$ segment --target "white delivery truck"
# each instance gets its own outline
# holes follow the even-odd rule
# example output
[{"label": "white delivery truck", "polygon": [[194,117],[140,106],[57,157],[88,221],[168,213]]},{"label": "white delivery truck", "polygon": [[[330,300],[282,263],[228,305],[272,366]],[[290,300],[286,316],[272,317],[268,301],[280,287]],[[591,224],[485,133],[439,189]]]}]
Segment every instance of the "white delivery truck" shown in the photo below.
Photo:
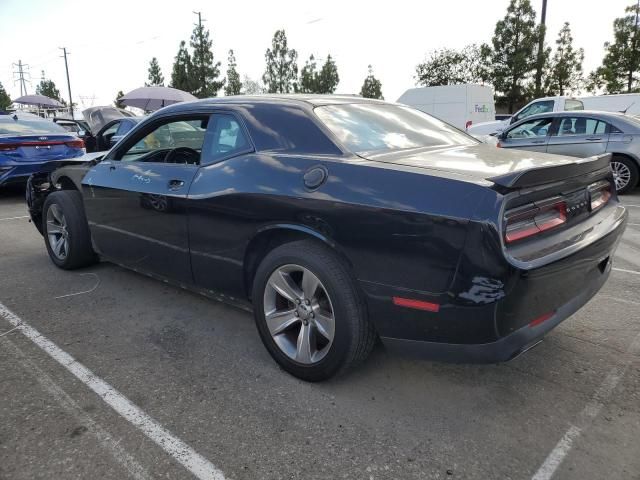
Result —
[{"label": "white delivery truck", "polygon": [[493,89],[488,86],[473,84],[456,85],[414,88],[407,90],[396,102],[405,104],[420,110],[463,130],[469,127],[473,124],[495,120],[495,107]]},{"label": "white delivery truck", "polygon": [[615,95],[587,96],[577,98],[564,96],[548,97],[537,99],[527,104],[517,112],[509,120],[487,122],[480,124],[474,124],[467,132],[479,138],[488,135],[495,135],[503,130],[508,126],[530,115],[541,113],[575,110],[595,110],[611,112],[622,112],[631,115],[640,115],[640,94],[617,94]]}]

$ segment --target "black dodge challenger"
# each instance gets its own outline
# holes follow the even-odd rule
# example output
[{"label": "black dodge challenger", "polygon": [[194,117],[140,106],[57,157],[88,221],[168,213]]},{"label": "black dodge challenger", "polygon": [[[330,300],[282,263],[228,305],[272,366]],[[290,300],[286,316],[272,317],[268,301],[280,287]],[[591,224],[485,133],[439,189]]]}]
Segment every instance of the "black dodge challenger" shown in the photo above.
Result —
[{"label": "black dodge challenger", "polygon": [[32,176],[26,192],[31,218],[43,235],[50,258],[60,268],[73,269],[104,259],[224,301],[253,309],[259,334],[271,355],[287,372],[306,380],[323,380],[366,358],[378,337],[387,345],[420,350],[435,358],[480,362],[506,361],[536,344],[542,336],[585,304],[601,287],[609,275],[613,253],[626,225],[627,213],[616,197],[608,156],[577,159],[520,151],[495,149],[426,114],[405,106],[348,96],[238,96],[178,104],[162,109],[140,123],[107,153],[53,163],[50,172]]}]

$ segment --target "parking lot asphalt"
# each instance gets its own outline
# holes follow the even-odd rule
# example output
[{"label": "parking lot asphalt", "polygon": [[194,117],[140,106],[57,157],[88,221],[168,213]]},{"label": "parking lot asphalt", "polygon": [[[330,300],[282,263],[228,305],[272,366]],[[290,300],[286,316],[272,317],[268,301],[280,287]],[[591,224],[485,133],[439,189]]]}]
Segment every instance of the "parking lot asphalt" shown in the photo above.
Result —
[{"label": "parking lot asphalt", "polygon": [[[164,440],[154,442],[147,429],[112,407],[124,398],[220,471],[217,478],[242,479],[319,479],[323,478],[474,479],[640,479],[640,190],[622,198],[630,212],[629,226],[618,249],[610,279],[600,293],[580,311],[551,332],[539,346],[508,363],[496,365],[453,365],[402,357],[377,347],[366,364],[335,380],[318,384],[307,384],[281,372],[262,346],[250,314],[107,263],[74,272],[58,270],[48,259],[43,240],[27,218],[21,191],[0,191],[0,308],[0,416],[0,479],[195,478]],[[8,320],[8,310],[96,375],[83,382]],[[87,385],[97,379],[110,385],[117,393],[98,394]]]}]

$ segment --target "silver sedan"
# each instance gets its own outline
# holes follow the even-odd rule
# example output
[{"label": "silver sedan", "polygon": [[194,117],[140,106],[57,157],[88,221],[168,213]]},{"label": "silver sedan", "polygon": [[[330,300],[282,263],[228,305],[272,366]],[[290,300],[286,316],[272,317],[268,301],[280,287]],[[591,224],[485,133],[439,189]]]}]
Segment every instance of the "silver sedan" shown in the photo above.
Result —
[{"label": "silver sedan", "polygon": [[593,111],[566,111],[548,113],[530,116],[512,125],[498,136],[498,147],[522,149],[554,154],[584,157],[606,153],[612,153],[612,167],[618,193],[626,193],[638,185],[640,166],[640,118],[620,113]]}]

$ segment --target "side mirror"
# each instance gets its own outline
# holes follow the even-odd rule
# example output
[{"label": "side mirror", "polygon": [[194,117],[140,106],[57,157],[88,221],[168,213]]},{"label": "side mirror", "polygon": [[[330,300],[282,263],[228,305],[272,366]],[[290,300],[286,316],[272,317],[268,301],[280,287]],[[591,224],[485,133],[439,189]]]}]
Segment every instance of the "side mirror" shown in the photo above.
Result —
[{"label": "side mirror", "polygon": [[82,130],[78,130],[77,135],[80,137],[84,137],[88,134],[87,133],[86,131],[81,129]]}]

